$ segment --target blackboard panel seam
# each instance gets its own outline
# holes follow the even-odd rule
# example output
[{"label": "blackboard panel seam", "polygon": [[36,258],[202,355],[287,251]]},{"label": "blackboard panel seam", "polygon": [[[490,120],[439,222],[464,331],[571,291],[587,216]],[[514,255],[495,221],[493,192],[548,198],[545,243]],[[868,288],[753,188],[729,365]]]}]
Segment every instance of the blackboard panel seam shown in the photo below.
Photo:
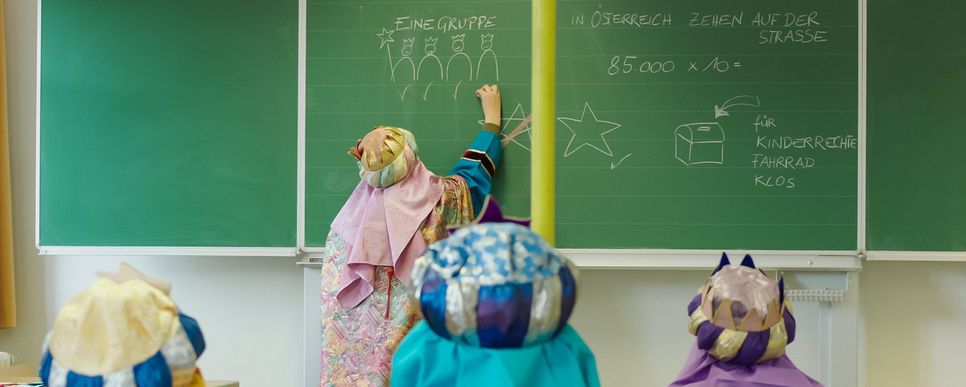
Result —
[{"label": "blackboard panel seam", "polygon": [[307,108],[306,101],[307,79],[306,73],[307,39],[307,0],[298,0],[298,38],[297,101],[297,133],[296,212],[296,246],[304,246],[306,234],[305,210],[306,204],[306,124],[306,114]]},{"label": "blackboard panel seam", "polygon": [[859,24],[858,49],[859,53],[858,62],[858,123],[858,151],[857,159],[858,163],[857,178],[857,217],[856,244],[861,252],[867,248],[867,148],[867,117],[868,107],[867,72],[868,60],[867,56],[868,8],[867,0],[859,0]]}]

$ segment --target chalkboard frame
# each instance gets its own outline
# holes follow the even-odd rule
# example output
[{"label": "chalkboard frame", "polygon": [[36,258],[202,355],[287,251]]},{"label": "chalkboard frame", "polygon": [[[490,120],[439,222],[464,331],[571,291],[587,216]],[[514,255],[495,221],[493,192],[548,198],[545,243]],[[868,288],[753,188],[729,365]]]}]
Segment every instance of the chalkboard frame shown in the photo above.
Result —
[{"label": "chalkboard frame", "polygon": [[[928,250],[908,249],[910,250],[869,249],[869,240],[872,234],[869,230],[869,210],[867,198],[868,186],[868,178],[864,175],[860,186],[862,202],[860,209],[861,214],[860,223],[862,230],[859,241],[862,256],[869,261],[903,261],[926,262],[966,262],[966,250],[942,249]],[[866,134],[866,123],[870,113],[866,110],[860,118],[863,124],[862,133]],[[862,157],[860,167],[862,172],[867,173],[867,157]],[[860,0],[863,4],[862,14],[867,18],[868,12],[867,0]],[[863,42],[868,45],[868,27],[862,29],[864,33]],[[864,81],[868,67],[867,62],[862,68]],[[865,137],[861,141],[864,150],[867,141]],[[867,109],[867,103],[863,100],[862,108]],[[863,51],[863,59],[867,57],[866,52]],[[892,24],[892,28],[900,28]],[[924,245],[919,248],[929,248]],[[931,99],[927,96],[926,100]]]},{"label": "chalkboard frame", "polygon": [[[709,257],[717,257],[721,250],[681,249],[607,249],[566,248],[561,250],[580,267],[608,269],[623,268],[674,269],[696,269],[703,270],[709,267]],[[825,251],[803,250],[773,250],[729,251],[738,254],[753,254],[761,267],[803,270],[820,270],[843,271],[859,270],[861,266],[861,256],[858,247],[859,236],[856,234],[855,250],[833,250]],[[310,266],[320,258],[323,248],[316,246],[304,247],[307,257],[303,264]],[[859,9],[859,32],[855,39],[861,39],[864,29],[863,0],[857,0],[856,5]],[[863,103],[863,85],[859,84],[859,104]],[[863,186],[861,171],[856,183],[859,187]],[[862,118],[862,113],[859,109],[858,118]],[[863,154],[860,146],[859,156]],[[856,207],[860,203],[857,198]]]},{"label": "chalkboard frame", "polygon": [[[91,246],[40,246],[39,159],[40,124],[39,120],[40,92],[40,76],[41,12],[42,2],[38,1],[37,117],[36,194],[38,199],[35,205],[37,247],[41,255],[122,255],[273,256],[303,256],[307,263],[321,255],[321,247],[305,247],[305,78],[306,0],[299,0],[298,67],[298,111],[297,236],[297,245],[290,248],[243,247]],[[856,0],[859,11],[859,77],[858,134],[859,138],[858,161],[858,231],[856,237],[856,251],[766,250],[733,252],[738,254],[749,253],[755,256],[760,266],[770,268],[846,271],[859,270],[863,259],[889,259],[891,252],[865,252],[865,196],[866,76],[866,0]],[[721,253],[715,250],[661,249],[563,249],[564,254],[568,255],[581,267],[598,268],[707,269],[709,260]],[[935,260],[966,260],[966,253],[933,253]]]},{"label": "chalkboard frame", "polygon": [[41,152],[42,124],[41,119],[42,87],[43,0],[38,0],[36,7],[36,29],[37,43],[36,47],[35,112],[35,160],[34,193],[35,245],[39,255],[114,256],[224,256],[297,257],[304,252],[299,248],[303,243],[303,239],[299,239],[304,229],[303,209],[304,201],[304,172],[304,82],[305,47],[304,42],[305,9],[306,0],[298,0],[298,64],[297,133],[298,151],[296,182],[296,246],[286,247],[226,246],[91,246],[45,245],[41,243],[41,179]]}]

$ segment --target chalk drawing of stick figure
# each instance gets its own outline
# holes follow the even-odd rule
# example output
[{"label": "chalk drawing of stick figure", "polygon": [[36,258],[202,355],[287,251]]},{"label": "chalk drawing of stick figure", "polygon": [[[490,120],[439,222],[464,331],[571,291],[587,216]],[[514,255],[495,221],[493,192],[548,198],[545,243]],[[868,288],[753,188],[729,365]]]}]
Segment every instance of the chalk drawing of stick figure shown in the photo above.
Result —
[{"label": "chalk drawing of stick figure", "polygon": [[404,38],[401,52],[402,57],[395,62],[392,66],[392,78],[394,82],[396,79],[396,73],[401,64],[408,63],[409,71],[409,81],[416,80],[416,67],[411,57],[415,38]]},{"label": "chalk drawing of stick figure", "polygon": [[[464,51],[464,42],[465,34],[452,35],[452,48],[454,52],[453,56],[448,61],[446,68],[446,79],[473,80],[473,69],[472,62],[468,55]],[[460,68],[461,64],[465,59],[465,61],[468,73],[468,77],[464,78],[463,73]],[[452,76],[451,67],[455,58],[460,58],[452,69],[455,70],[460,71],[459,75]]]},{"label": "chalk drawing of stick figure", "polygon": [[499,70],[497,58],[493,50],[493,42],[494,34],[481,34],[481,49],[483,50],[477,64],[476,79],[481,79],[482,67],[484,59],[488,57],[492,59],[493,68],[495,73],[495,77],[494,81],[499,81]]},{"label": "chalk drawing of stick figure", "polygon": [[[432,37],[426,37],[424,48],[425,54],[418,65],[417,72],[417,79],[427,79],[423,75],[422,69],[424,64],[428,61],[430,62],[435,61],[437,65],[434,67],[430,67],[430,71],[427,75],[433,76],[435,68],[438,68],[438,79],[443,79],[443,68],[440,60],[435,53],[438,40],[438,38]],[[435,77],[430,79],[436,79]]]}]

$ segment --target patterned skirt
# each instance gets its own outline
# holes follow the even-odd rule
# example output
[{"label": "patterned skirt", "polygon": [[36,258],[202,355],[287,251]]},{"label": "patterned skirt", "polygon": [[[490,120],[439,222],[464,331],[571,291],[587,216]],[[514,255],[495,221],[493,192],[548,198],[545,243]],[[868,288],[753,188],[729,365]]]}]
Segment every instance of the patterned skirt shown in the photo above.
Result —
[{"label": "patterned skirt", "polygon": [[389,386],[392,357],[404,337],[417,321],[417,305],[411,299],[402,283],[394,277],[390,277],[390,267],[377,267],[375,274],[374,292],[355,308],[343,311],[336,297],[338,292],[340,272],[348,256],[345,242],[339,235],[329,232],[326,243],[326,255],[323,259],[321,300],[322,316],[321,386]]}]

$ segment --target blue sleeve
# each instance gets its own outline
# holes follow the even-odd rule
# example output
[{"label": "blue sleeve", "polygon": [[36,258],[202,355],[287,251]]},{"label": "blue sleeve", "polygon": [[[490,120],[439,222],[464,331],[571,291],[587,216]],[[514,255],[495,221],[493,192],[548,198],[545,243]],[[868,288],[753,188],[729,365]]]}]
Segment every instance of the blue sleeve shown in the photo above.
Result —
[{"label": "blue sleeve", "polygon": [[450,172],[450,175],[457,175],[463,178],[469,187],[473,203],[474,213],[478,213],[486,197],[491,193],[494,174],[502,152],[502,145],[498,134],[489,131],[481,130],[475,139]]}]

